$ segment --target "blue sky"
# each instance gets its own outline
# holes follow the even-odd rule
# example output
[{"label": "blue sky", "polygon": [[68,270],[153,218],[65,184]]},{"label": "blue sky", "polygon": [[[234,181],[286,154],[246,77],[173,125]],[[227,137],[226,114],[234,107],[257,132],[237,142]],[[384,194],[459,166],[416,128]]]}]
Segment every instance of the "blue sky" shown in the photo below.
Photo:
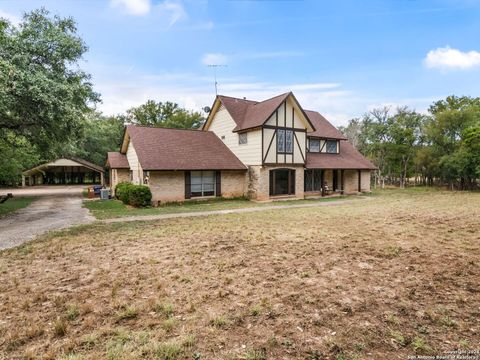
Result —
[{"label": "blue sky", "polygon": [[304,108],[320,111],[336,125],[344,125],[349,118],[360,116],[373,107],[406,105],[424,112],[431,102],[451,94],[479,96],[480,82],[480,0],[392,0],[376,1],[242,0],[78,0],[68,1],[0,0],[0,15],[18,23],[23,12],[43,6],[55,14],[75,17],[79,32],[90,48],[81,66],[92,75],[96,90],[101,93],[103,101],[97,108],[108,114],[120,113],[149,99],[175,101],[190,109],[198,110],[212,103],[215,95],[212,64],[227,65],[217,68],[219,93],[259,100],[292,90]]}]

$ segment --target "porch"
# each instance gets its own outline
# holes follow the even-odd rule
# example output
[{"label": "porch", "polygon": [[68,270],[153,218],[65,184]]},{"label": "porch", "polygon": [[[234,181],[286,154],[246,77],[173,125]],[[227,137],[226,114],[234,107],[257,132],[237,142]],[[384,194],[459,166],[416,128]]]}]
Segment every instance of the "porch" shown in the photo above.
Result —
[{"label": "porch", "polygon": [[319,196],[323,197],[328,196],[337,196],[345,194],[359,193],[363,191],[370,191],[370,183],[369,179],[370,175],[369,171],[363,171],[359,169],[305,169],[304,176],[304,191],[305,197],[312,197]]}]

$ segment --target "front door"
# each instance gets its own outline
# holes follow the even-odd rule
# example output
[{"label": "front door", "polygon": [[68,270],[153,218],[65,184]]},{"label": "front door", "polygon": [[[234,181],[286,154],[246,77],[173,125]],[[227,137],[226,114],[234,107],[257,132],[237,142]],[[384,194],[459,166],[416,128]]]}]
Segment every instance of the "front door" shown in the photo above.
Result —
[{"label": "front door", "polygon": [[295,194],[295,170],[287,169],[277,169],[273,170],[270,170],[269,177],[269,181],[270,187],[269,192],[271,196],[280,195],[291,195]]}]

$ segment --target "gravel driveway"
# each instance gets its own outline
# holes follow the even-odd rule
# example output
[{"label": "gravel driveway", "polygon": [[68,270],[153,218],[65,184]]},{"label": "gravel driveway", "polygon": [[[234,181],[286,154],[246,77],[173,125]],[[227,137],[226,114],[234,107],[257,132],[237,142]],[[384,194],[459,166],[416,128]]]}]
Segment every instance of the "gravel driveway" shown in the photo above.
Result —
[{"label": "gravel driveway", "polygon": [[87,223],[95,220],[89,213],[88,209],[82,207],[82,200],[81,193],[74,192],[61,195],[55,195],[41,196],[27,207],[19,210],[4,217],[0,218],[0,250],[17,246],[36,237],[48,231],[65,228],[73,225]]}]

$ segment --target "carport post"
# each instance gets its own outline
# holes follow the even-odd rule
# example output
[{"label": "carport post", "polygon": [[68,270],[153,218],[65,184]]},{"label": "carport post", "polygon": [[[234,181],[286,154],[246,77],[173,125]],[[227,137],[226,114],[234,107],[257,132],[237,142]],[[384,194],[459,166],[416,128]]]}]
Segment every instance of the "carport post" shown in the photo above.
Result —
[{"label": "carport post", "polygon": [[25,175],[22,174],[22,187],[25,187],[26,186],[26,182]]},{"label": "carport post", "polygon": [[103,170],[100,174],[101,180],[101,184],[102,186],[105,185],[104,182],[104,174]]}]

